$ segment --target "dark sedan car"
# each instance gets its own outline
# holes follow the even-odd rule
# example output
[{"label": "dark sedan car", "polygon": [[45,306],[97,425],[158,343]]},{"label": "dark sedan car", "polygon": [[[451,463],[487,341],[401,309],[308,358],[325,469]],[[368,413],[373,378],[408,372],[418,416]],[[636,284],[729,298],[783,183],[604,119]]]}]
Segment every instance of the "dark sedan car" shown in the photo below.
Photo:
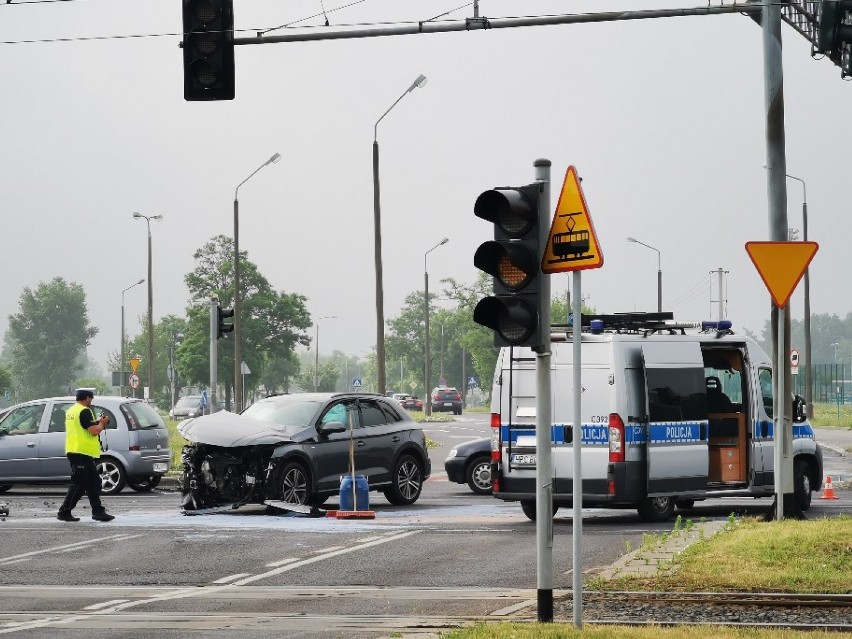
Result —
[{"label": "dark sedan car", "polygon": [[458,444],[450,450],[449,454],[445,461],[445,468],[449,481],[462,484],[466,483],[475,494],[491,494],[492,490],[491,463],[491,438],[482,438]]},{"label": "dark sedan car", "polygon": [[350,450],[354,450],[355,473],[366,476],[370,490],[381,490],[392,505],[408,505],[416,502],[431,471],[424,433],[406,412],[394,401],[381,395],[361,393],[305,393],[267,397],[255,403],[240,414],[221,412],[188,420],[178,426],[180,433],[192,443],[183,449],[184,471],[181,480],[184,511],[190,511],[229,504],[234,507],[249,503],[285,502],[290,504],[319,505],[331,496],[339,494],[340,478],[350,472]]},{"label": "dark sedan car", "polygon": [[422,411],[423,409],[423,405],[422,401],[418,398],[410,395],[404,395],[400,397],[395,396],[395,397],[399,404],[401,406],[407,410]]}]

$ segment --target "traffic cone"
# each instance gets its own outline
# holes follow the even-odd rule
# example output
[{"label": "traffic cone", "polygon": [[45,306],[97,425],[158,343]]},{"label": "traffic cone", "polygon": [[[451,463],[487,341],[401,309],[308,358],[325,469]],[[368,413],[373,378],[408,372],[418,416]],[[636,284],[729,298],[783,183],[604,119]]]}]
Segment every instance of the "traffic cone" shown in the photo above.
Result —
[{"label": "traffic cone", "polygon": [[833,500],[840,499],[835,495],[834,491],[831,476],[827,476],[824,487],[823,495],[819,499]]}]

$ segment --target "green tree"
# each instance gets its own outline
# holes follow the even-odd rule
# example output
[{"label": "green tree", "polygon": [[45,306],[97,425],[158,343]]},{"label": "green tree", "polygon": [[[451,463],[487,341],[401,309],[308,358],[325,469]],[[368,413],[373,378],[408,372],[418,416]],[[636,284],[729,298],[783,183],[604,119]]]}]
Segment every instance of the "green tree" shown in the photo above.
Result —
[{"label": "green tree", "polygon": [[[155,401],[157,406],[164,410],[170,408],[184,382],[185,378],[177,361],[174,363],[177,374],[177,383],[174,388],[175,398],[170,397],[170,387],[168,374],[169,364],[169,348],[173,345],[177,346],[187,331],[187,320],[174,315],[166,315],[153,326],[154,339],[153,344],[155,377],[161,384],[155,391]],[[125,351],[125,356],[127,360],[134,356],[144,361],[147,355],[148,326],[147,315],[141,315],[139,319],[140,332],[129,338]],[[142,388],[146,385],[147,366],[141,363],[137,373],[140,375]],[[108,361],[113,366],[117,366],[121,353],[113,353]],[[143,392],[137,388],[136,394],[141,397]],[[129,388],[125,391],[133,394]],[[117,367],[109,370],[120,370]]]},{"label": "green tree", "polygon": [[110,387],[105,383],[103,379],[95,377],[82,377],[75,380],[74,385],[73,383],[74,388],[93,388],[96,395],[108,395]]},{"label": "green tree", "polygon": [[21,390],[20,397],[26,399],[62,394],[71,386],[81,366],[86,348],[99,330],[90,324],[85,302],[85,293],[82,285],[67,282],[60,276],[47,283],[41,282],[35,290],[26,287],[20,297],[18,312],[10,316],[5,341],[11,362],[11,372]]},{"label": "green tree", "polygon": [[[246,377],[247,390],[256,389],[265,378],[265,367],[273,362],[288,361],[296,346],[309,344],[310,340],[306,331],[311,325],[310,315],[305,307],[306,299],[303,295],[275,291],[253,262],[247,259],[247,252],[240,252],[241,314],[240,319],[242,355],[253,374]],[[222,307],[231,307],[233,302],[233,239],[219,234],[194,253],[196,268],[184,278],[193,299],[209,299],[216,294]],[[209,382],[209,303],[198,302],[187,309],[187,323],[184,339],[177,351],[180,369],[190,381],[202,384]],[[226,402],[230,405],[231,390],[234,382],[233,339],[218,339],[218,381],[226,386]],[[278,382],[287,385],[294,371],[289,369],[288,377]]]},{"label": "green tree", "polygon": [[[318,392],[335,392],[337,383],[340,376],[340,372],[333,362],[321,360],[319,364],[318,387]],[[303,391],[310,392],[314,392],[314,364],[312,361],[310,367],[304,367],[302,372],[296,380],[298,385]]]}]

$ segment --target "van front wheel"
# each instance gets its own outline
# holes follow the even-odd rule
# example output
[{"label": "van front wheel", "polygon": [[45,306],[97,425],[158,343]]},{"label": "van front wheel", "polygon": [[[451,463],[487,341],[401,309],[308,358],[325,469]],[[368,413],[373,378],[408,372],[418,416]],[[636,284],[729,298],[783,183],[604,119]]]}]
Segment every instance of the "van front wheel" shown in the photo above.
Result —
[{"label": "van front wheel", "polygon": [[648,498],[641,502],[637,507],[638,513],[643,522],[663,522],[667,521],[672,517],[675,507],[675,500],[670,497],[655,497],[653,498]]}]

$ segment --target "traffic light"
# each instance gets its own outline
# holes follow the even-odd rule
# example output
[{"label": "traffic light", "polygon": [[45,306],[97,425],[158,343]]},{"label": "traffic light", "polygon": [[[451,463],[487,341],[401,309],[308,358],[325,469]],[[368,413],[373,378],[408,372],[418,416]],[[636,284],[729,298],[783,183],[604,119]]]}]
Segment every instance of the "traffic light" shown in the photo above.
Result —
[{"label": "traffic light", "polygon": [[[836,62],[841,62],[843,45],[852,45],[852,27],[850,23],[852,8],[852,0],[823,0],[820,4],[815,52],[827,55]],[[851,72],[849,68],[842,69],[847,76]]]},{"label": "traffic light", "polygon": [[217,100],[231,100],[235,98],[234,61],[234,33],[233,0],[183,0],[183,37],[184,97],[186,101]]},{"label": "traffic light", "polygon": [[495,346],[529,346],[539,351],[549,337],[541,328],[541,259],[539,203],[541,191],[539,183],[521,187],[492,189],[483,193],[477,198],[474,207],[475,215],[494,224],[494,240],[479,245],[474,257],[474,266],[494,277],[493,288],[494,295],[484,298],[477,303],[473,316],[474,321],[495,331]]},{"label": "traffic light", "polygon": [[234,308],[224,308],[217,306],[217,339],[224,337],[235,329],[233,323],[226,323],[225,320],[234,316]]}]

